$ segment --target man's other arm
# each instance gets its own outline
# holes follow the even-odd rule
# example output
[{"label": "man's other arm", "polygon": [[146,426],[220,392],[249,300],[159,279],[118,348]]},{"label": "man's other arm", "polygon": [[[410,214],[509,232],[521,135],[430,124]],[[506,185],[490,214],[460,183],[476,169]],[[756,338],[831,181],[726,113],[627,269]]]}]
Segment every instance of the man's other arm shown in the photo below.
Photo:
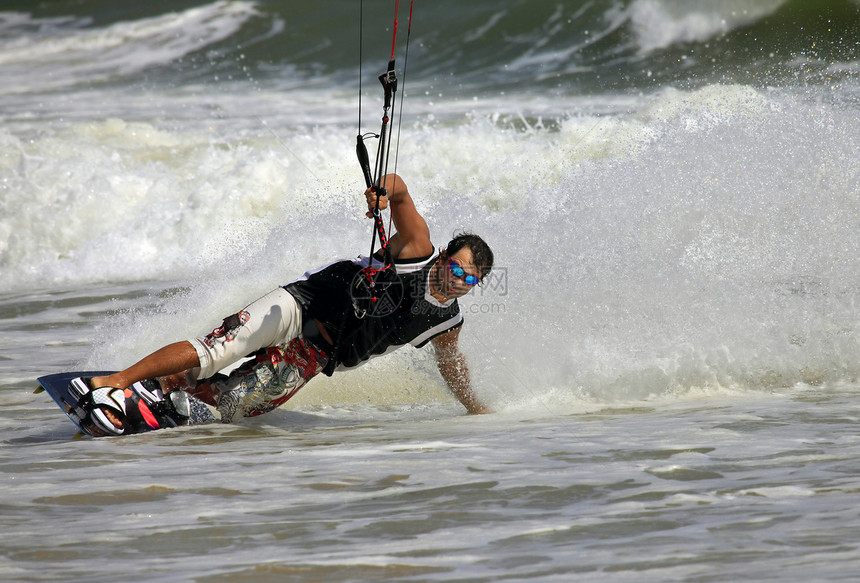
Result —
[{"label": "man's other arm", "polygon": [[481,403],[471,388],[470,377],[465,357],[458,347],[458,339],[460,328],[456,328],[436,337],[431,341],[435,349],[437,364],[439,371],[453,394],[465,407],[469,414],[477,414],[487,413],[491,411]]}]

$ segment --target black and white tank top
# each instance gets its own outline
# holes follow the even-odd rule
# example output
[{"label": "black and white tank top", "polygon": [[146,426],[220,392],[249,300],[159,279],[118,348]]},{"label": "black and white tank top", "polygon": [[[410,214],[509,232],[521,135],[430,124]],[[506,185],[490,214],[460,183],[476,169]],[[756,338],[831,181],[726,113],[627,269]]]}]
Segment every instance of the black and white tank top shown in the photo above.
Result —
[{"label": "black and white tank top", "polygon": [[385,354],[407,344],[422,347],[434,337],[462,325],[463,317],[456,299],[441,303],[431,296],[429,284],[430,274],[439,254],[436,250],[431,256],[394,262],[395,277],[383,278],[384,289],[372,309],[363,314],[361,293],[355,285],[356,279],[364,277],[362,271],[366,266],[383,267],[378,258],[360,257],[354,260],[338,261],[306,273],[300,278],[284,286],[297,300],[302,307],[304,317],[318,319],[325,327],[337,346],[327,347],[333,357],[326,372],[330,374],[335,368],[342,369],[354,367],[373,357]]}]

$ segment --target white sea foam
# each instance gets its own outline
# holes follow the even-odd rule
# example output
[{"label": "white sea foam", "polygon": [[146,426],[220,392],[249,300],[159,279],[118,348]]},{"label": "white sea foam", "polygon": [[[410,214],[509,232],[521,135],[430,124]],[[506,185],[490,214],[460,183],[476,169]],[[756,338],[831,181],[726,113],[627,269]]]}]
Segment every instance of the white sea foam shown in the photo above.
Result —
[{"label": "white sea foam", "polygon": [[694,6],[683,0],[634,0],[627,10],[633,30],[636,35],[641,52],[646,53],[671,46],[678,43],[704,41],[754,22],[776,11],[787,0],[761,0],[753,2],[746,0],[714,0],[698,3]]}]

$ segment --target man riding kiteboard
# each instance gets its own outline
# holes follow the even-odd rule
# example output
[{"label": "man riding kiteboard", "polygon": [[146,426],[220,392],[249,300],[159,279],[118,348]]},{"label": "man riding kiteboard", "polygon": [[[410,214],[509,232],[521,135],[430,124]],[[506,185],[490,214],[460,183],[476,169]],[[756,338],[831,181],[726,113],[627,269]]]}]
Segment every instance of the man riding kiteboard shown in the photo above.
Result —
[{"label": "man riding kiteboard", "polygon": [[[459,234],[440,252],[434,249],[426,221],[419,213],[403,179],[391,173],[380,181],[386,188],[365,190],[369,216],[390,206],[395,232],[384,249],[369,257],[331,263],[273,291],[225,319],[221,325],[206,336],[166,345],[125,370],[105,376],[73,379],[72,384],[79,393],[92,393],[90,419],[106,434],[124,434],[126,388],[146,379],[157,378],[162,392],[182,391],[218,409],[221,422],[231,422],[236,415],[253,416],[272,410],[283,403],[316,374],[345,370],[410,343],[418,348],[430,342],[434,347],[438,368],[449,389],[470,413],[486,413],[487,409],[472,390],[465,358],[457,346],[463,318],[457,301],[490,273],[493,265],[493,252],[478,235]],[[251,355],[255,358],[228,375],[215,373]],[[169,408],[176,399],[163,400]]]},{"label": "man riding kiteboard", "polygon": [[[68,396],[75,404],[63,408],[83,430],[95,435],[118,435],[215,419],[204,403],[216,408],[222,422],[231,422],[235,416],[254,416],[270,411],[288,400],[314,375],[347,369],[408,344],[418,347],[433,342],[438,368],[448,386],[470,414],[488,412],[472,390],[466,361],[458,347],[458,336],[463,319],[457,300],[491,273],[494,254],[480,237],[470,234],[457,235],[444,250],[435,251],[426,221],[418,212],[404,181],[395,173],[387,174],[392,134],[389,127],[398,82],[394,67],[399,1],[395,5],[391,56],[385,73],[379,77],[385,94],[375,167],[372,171],[361,128],[361,89],[359,85],[359,131],[355,148],[365,179],[368,217],[375,219],[375,232],[369,255],[352,261],[339,261],[307,273],[303,277],[273,291],[229,317],[208,335],[167,345],[122,371],[92,378],[76,377],[68,384]],[[380,212],[390,206],[396,233],[388,240]],[[254,358],[226,375],[218,372],[249,356]],[[410,5],[407,45],[413,17]],[[377,237],[381,248],[374,253]]]}]

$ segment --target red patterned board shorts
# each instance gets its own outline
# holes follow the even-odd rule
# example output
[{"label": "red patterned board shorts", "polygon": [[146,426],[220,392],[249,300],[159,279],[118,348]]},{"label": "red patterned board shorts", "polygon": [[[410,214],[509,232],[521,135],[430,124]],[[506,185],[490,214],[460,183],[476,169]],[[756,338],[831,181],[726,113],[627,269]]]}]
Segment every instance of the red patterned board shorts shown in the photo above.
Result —
[{"label": "red patterned board shorts", "polygon": [[303,338],[293,338],[286,346],[281,345],[260,350],[255,357],[227,375],[219,375],[201,382],[195,387],[186,389],[189,395],[217,408],[221,416],[221,422],[229,423],[238,415],[244,417],[252,417],[271,411],[287,401],[312,378],[322,371],[328,361],[325,353]]}]

